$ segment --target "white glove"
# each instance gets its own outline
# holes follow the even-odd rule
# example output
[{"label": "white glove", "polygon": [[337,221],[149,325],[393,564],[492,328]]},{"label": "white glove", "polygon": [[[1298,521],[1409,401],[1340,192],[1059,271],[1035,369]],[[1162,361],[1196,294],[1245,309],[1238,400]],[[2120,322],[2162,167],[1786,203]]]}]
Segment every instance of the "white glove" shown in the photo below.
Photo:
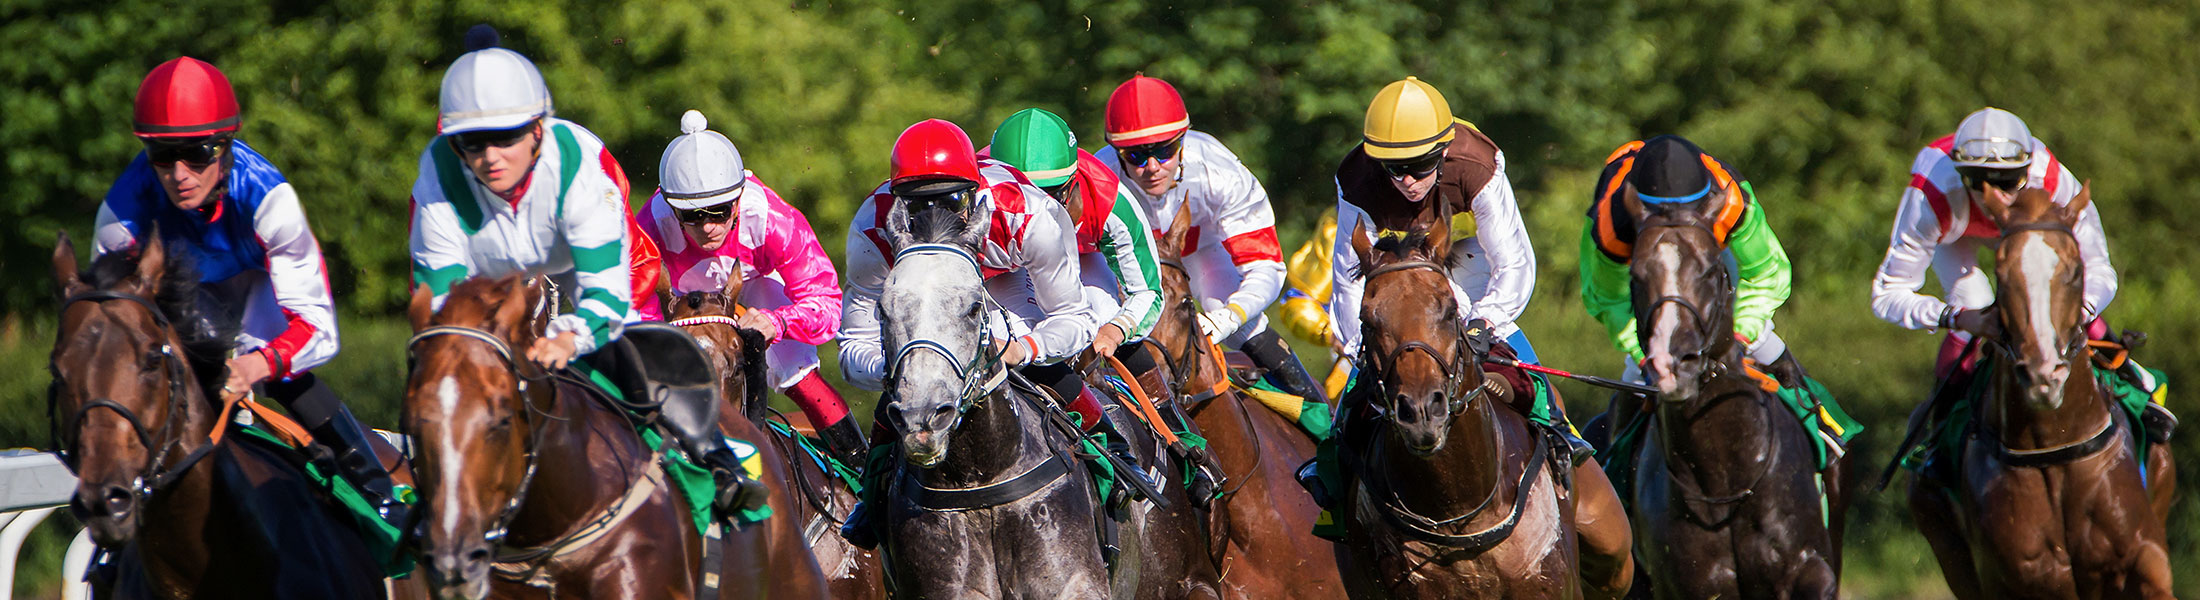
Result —
[{"label": "white glove", "polygon": [[1245,319],[1243,313],[1232,305],[1227,305],[1208,311],[1199,315],[1199,322],[1203,331],[1212,342],[1219,344],[1224,339],[1234,334],[1243,323]]}]

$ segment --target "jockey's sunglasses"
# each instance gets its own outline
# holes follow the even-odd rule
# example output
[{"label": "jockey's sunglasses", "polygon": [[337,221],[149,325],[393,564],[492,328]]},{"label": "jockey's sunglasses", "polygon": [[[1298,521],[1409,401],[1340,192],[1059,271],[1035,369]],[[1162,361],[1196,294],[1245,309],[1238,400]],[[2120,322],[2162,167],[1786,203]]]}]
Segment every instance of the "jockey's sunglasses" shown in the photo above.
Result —
[{"label": "jockey's sunglasses", "polygon": [[194,170],[203,169],[215,162],[231,141],[228,137],[198,138],[187,142],[156,141],[148,140],[145,144],[149,161],[155,166],[166,169],[174,167],[177,162],[185,163]]},{"label": "jockey's sunglasses", "polygon": [[1436,172],[1441,165],[1446,147],[1440,144],[1426,154],[1414,158],[1398,160],[1377,160],[1378,164],[1391,179],[1424,178]]},{"label": "jockey's sunglasses", "polygon": [[531,122],[526,125],[506,130],[476,131],[460,133],[449,137],[453,148],[462,154],[471,155],[483,153],[490,147],[505,148],[515,145],[522,139],[535,131],[535,123]]},{"label": "jockey's sunglasses", "polygon": [[675,209],[675,215],[678,221],[684,225],[692,225],[715,224],[727,222],[732,216],[731,203],[721,205],[692,209]]},{"label": "jockey's sunglasses", "polygon": [[1126,167],[1145,166],[1150,159],[1160,164],[1167,164],[1177,158],[1182,147],[1183,135],[1178,136],[1164,142],[1119,148],[1119,156]]},{"label": "jockey's sunglasses", "polygon": [[1982,189],[1982,185],[1990,185],[2005,192],[2014,192],[2026,183],[2027,169],[2021,168],[1962,167],[1957,169],[1967,189]]},{"label": "jockey's sunglasses", "polygon": [[1075,182],[1075,178],[1073,177],[1060,184],[1041,188],[1046,194],[1062,202],[1066,205],[1069,201],[1068,195],[1076,190]]}]

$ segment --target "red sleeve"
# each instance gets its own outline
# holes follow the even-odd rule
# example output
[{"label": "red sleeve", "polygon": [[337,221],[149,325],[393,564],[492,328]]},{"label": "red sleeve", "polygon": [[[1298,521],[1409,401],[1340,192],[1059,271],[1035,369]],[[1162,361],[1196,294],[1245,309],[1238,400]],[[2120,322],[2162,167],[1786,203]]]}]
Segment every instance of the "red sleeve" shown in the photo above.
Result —
[{"label": "red sleeve", "polygon": [[1234,264],[1239,265],[1260,261],[1274,261],[1281,262],[1280,245],[1275,229],[1270,226],[1225,239],[1223,243],[1225,250],[1231,257]]}]

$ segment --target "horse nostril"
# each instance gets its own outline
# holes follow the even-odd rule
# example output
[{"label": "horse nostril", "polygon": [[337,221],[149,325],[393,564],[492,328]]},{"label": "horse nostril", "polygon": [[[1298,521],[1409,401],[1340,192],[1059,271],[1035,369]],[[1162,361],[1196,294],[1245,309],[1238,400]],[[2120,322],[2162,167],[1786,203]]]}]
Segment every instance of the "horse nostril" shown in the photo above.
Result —
[{"label": "horse nostril", "polygon": [[470,568],[485,564],[490,558],[490,553],[488,549],[484,548],[476,548],[466,553],[466,566]]},{"label": "horse nostril", "polygon": [[127,514],[130,510],[134,501],[134,497],[127,488],[119,485],[112,485],[107,487],[104,495],[103,508],[105,513],[110,516],[119,516]]},{"label": "horse nostril", "polygon": [[1415,403],[1406,395],[1401,393],[1396,395],[1393,400],[1393,404],[1397,407],[1398,417],[1402,420],[1408,421],[1417,420],[1420,412],[1420,407]]},{"label": "horse nostril", "polygon": [[933,414],[930,420],[930,424],[933,428],[940,429],[945,429],[952,423],[956,413],[956,407],[944,404],[939,406],[934,407]]}]

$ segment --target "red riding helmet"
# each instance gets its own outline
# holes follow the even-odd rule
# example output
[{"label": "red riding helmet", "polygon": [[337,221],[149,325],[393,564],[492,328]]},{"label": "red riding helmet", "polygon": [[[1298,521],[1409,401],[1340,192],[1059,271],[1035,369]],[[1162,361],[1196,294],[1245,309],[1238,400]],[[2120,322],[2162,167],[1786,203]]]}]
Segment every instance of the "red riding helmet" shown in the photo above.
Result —
[{"label": "red riding helmet", "polygon": [[1188,113],[1180,95],[1170,84],[1160,79],[1144,76],[1141,72],[1122,84],[1112,92],[1106,107],[1105,122],[1108,144],[1120,148],[1165,142],[1189,129]]},{"label": "red riding helmet", "polygon": [[188,57],[180,57],[158,65],[143,81],[134,102],[134,131],[137,136],[147,138],[172,138],[201,137],[233,132],[239,128],[240,113],[233,89],[225,75],[209,63]]},{"label": "red riding helmet", "polygon": [[972,142],[963,130],[948,121],[937,119],[929,119],[915,124],[906,129],[895,142],[890,160],[891,172],[890,185],[899,190],[903,184],[934,180],[957,180],[975,183],[982,181]]}]

